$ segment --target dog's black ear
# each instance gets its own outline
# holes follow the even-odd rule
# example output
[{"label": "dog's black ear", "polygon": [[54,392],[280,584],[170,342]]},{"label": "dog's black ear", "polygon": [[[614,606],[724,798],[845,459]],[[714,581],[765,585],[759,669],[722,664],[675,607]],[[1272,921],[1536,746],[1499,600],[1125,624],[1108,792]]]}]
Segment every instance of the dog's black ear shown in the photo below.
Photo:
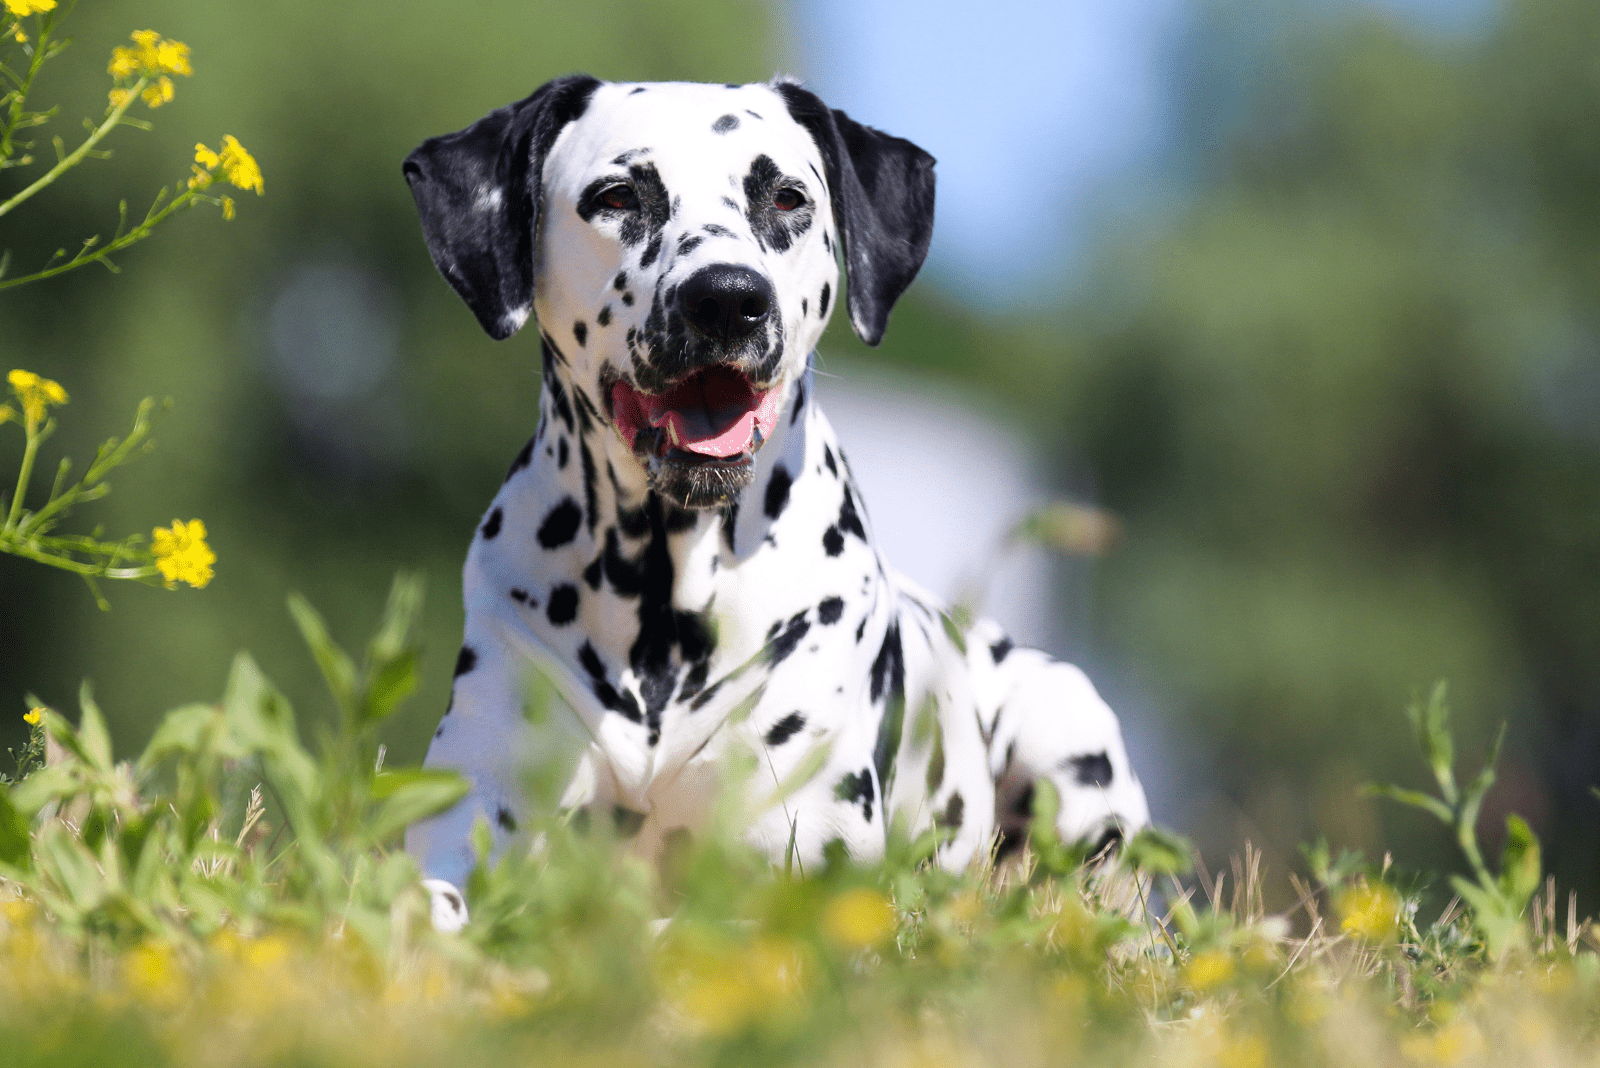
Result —
[{"label": "dog's black ear", "polygon": [[842,111],[829,108],[812,92],[788,81],[774,85],[785,100],[791,117],[808,129],[822,154],[845,256],[849,315],[855,331],[866,344],[875,346],[881,340],[891,308],[917,275],[926,255],[932,235],[935,195],[934,158],[913,143],[857,123]]},{"label": "dog's black ear", "polygon": [[586,75],[571,75],[548,82],[522,101],[496,110],[463,130],[427,140],[405,159],[402,169],[415,200],[432,261],[494,339],[501,340],[516,332],[528,318],[533,298],[533,246],[541,200],[541,177],[545,155],[564,125],[581,116],[600,81]]}]

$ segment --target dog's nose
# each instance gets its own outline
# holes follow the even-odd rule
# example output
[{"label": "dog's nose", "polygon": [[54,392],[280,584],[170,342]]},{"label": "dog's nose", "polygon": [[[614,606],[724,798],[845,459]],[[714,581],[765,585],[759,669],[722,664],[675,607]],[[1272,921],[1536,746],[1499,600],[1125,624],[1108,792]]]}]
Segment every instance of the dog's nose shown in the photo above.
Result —
[{"label": "dog's nose", "polygon": [[683,315],[696,329],[715,340],[733,342],[749,337],[768,319],[773,303],[773,292],[770,282],[761,274],[747,267],[728,264],[713,264],[696,272],[679,287],[679,301]]}]

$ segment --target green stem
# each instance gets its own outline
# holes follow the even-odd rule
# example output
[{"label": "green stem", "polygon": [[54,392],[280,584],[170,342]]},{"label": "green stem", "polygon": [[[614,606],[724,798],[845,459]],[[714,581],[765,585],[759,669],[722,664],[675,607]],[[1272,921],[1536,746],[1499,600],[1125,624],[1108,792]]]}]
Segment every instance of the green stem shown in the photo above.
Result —
[{"label": "green stem", "polygon": [[8,536],[0,536],[0,552],[5,552],[85,576],[135,580],[154,577],[159,573],[155,565],[115,568],[102,564],[87,563],[48,554]]},{"label": "green stem", "polygon": [[38,36],[26,78],[22,82],[13,98],[3,134],[0,138],[0,161],[8,159],[12,152],[13,137],[33,82],[46,57],[49,47],[49,36],[54,20],[44,21]]},{"label": "green stem", "polygon": [[29,425],[26,429],[26,443],[14,495],[3,531],[8,535],[15,530],[29,482],[41,436],[36,431],[35,427]]},{"label": "green stem", "polygon": [[142,76],[128,89],[128,94],[121,103],[114,107],[100,126],[95,129],[79,148],[59,161],[52,169],[8,200],[0,204],[0,218],[55,181],[61,174],[75,166],[106,136],[120,123],[125,112],[149,83],[149,78]]},{"label": "green stem", "polygon": [[195,190],[185,189],[163,209],[147,216],[143,222],[127,233],[115,238],[105,246],[91,253],[82,251],[67,262],[43,269],[33,274],[0,280],[0,290],[6,289],[49,278],[91,263],[107,261],[108,257],[148,237],[158,225],[175,212],[190,205],[198,195]]}]

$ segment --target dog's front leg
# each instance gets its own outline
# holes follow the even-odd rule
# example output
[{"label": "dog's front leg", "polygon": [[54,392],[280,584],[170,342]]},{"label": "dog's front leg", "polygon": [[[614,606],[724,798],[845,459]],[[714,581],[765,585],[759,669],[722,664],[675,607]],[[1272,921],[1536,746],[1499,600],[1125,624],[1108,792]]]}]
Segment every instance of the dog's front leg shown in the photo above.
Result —
[{"label": "dog's front leg", "polygon": [[479,818],[487,820],[498,853],[522,819],[523,793],[519,779],[529,754],[529,730],[523,714],[528,660],[507,640],[500,620],[478,618],[469,609],[463,644],[457,658],[450,702],[432,738],[425,761],[426,767],[451,769],[463,775],[471,785],[468,795],[450,810],[408,829],[405,848],[419,860],[431,898],[435,928],[455,931],[465,924],[468,915],[460,888],[476,862],[470,840],[470,830]]}]

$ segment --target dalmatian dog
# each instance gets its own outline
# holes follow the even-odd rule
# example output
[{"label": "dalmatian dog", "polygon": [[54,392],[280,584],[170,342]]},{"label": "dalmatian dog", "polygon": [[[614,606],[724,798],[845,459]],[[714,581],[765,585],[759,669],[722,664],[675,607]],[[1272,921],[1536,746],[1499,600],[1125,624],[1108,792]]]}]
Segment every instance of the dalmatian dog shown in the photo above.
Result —
[{"label": "dalmatian dog", "polygon": [[[544,755],[523,710],[531,672],[554,684],[577,755],[562,807],[583,820],[603,820],[650,858],[705,821],[732,752],[754,754],[748,838],[775,859],[811,864],[839,847],[856,859],[881,855],[890,826],[941,832],[940,863],[954,868],[1026,832],[1039,779],[1053,783],[1064,839],[1112,839],[1147,822],[1146,799],[1126,755],[1117,720],[1080,669],[1014,644],[990,621],[961,629],[935,600],[889,568],[874,545],[866,508],[837,437],[815,402],[810,355],[839,302],[867,345],[880,342],[892,307],[922,266],[934,219],[934,159],[913,144],[858,123],[791,80],[742,85],[608,83],[580,75],[560,78],[460,131],[426,141],[403,163],[433,262],[495,340],[537,321],[542,343],[543,387],[537,431],[516,456],[470,547],[464,571],[466,622],[450,703],[428,749],[427,764],[463,772],[472,790],[454,809],[412,828],[406,843],[425,871],[437,927],[454,930],[467,920],[460,887],[474,863],[468,831],[486,818],[501,849],[525,817],[521,768]],[[794,778],[780,801],[763,809],[759,796]]]}]

